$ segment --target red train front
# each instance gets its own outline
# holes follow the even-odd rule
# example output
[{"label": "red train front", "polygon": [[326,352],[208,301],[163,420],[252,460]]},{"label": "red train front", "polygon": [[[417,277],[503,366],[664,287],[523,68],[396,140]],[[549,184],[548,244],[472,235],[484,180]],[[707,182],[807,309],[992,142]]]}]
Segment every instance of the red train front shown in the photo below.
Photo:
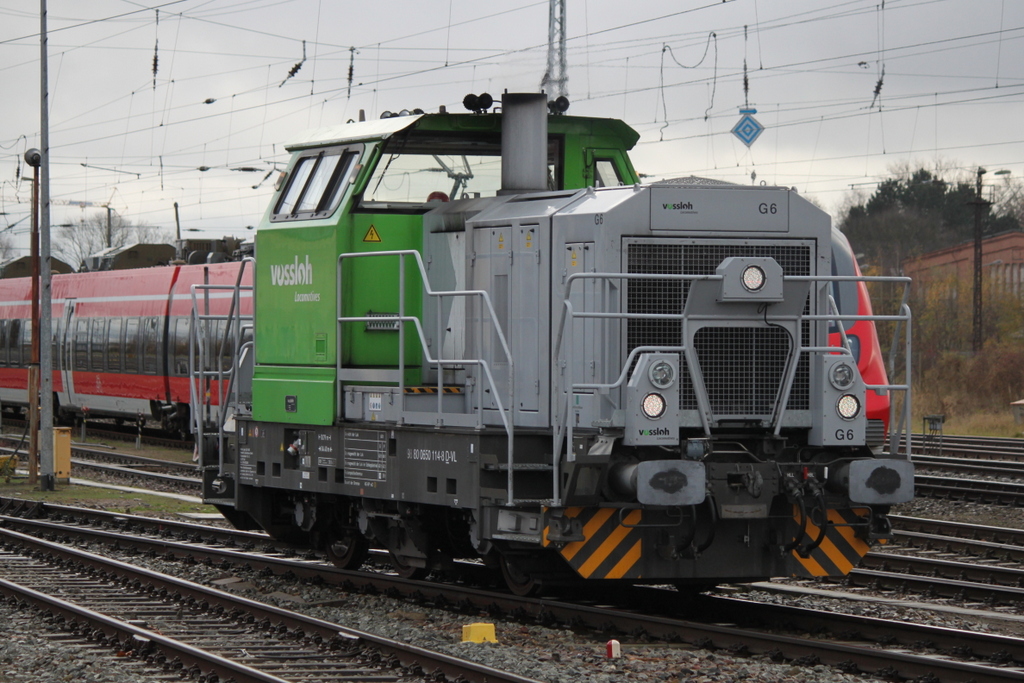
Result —
[{"label": "red train front", "polygon": [[[862,377],[866,385],[888,385],[885,363],[874,322],[866,320],[847,320],[843,326]],[[866,392],[867,444],[876,450],[882,447],[888,429],[890,414],[890,398],[888,394],[870,390]],[[863,281],[833,282],[832,293],[840,313],[845,315],[872,316],[873,312],[867,286]],[[833,227],[832,258],[833,276],[862,276],[860,268],[850,243],[842,232]],[[841,336],[833,324],[830,328],[829,343],[834,346],[841,346]]]},{"label": "red train front", "polygon": [[[190,431],[189,343],[193,285],[211,284],[234,285],[242,273],[243,285],[251,284],[251,269],[243,269],[240,261],[203,265],[173,265],[148,268],[54,275],[52,282],[54,415],[65,422],[81,415],[134,421],[140,417],[158,421],[165,430],[185,435]],[[27,368],[31,352],[31,279],[0,279],[0,399],[5,407],[27,407]],[[210,312],[225,314],[231,303],[230,298],[214,296],[208,303]],[[251,297],[244,296],[240,304],[244,312],[251,311]]]}]

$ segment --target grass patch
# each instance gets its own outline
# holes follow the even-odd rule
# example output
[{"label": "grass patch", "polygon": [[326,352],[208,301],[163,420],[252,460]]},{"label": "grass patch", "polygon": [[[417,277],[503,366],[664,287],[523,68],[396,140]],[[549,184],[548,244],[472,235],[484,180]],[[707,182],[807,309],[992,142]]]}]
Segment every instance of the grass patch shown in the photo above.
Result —
[{"label": "grass patch", "polygon": [[42,501],[53,504],[71,505],[148,516],[166,516],[182,513],[209,513],[216,514],[217,510],[212,506],[184,501],[166,497],[78,485],[64,485],[58,484],[55,491],[41,491],[35,486],[30,486],[26,477],[17,477],[6,483],[0,482],[0,496],[27,500]]},{"label": "grass patch", "polygon": [[[1024,424],[1016,423],[1010,411],[1003,412],[991,412],[981,411],[969,413],[961,412],[946,414],[942,433],[950,435],[1024,438]],[[914,433],[923,433],[925,429],[923,418],[925,414],[931,414],[921,410],[915,410],[916,416],[911,428]]]},{"label": "grass patch", "polygon": [[1002,415],[982,412],[978,413],[954,417],[946,420],[943,432],[948,434],[1024,438],[1024,424],[1017,424],[1011,415]]}]

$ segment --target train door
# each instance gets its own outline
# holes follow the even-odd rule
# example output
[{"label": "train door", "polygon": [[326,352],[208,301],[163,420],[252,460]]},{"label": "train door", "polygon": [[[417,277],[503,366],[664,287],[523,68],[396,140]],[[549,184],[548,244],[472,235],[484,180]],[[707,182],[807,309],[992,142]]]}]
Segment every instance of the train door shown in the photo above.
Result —
[{"label": "train door", "polygon": [[75,367],[74,346],[75,323],[77,319],[74,314],[77,302],[73,299],[66,299],[62,324],[60,324],[58,346],[60,357],[60,367],[62,386],[59,396],[60,405],[66,407],[76,406],[77,402],[74,391],[73,371]]}]

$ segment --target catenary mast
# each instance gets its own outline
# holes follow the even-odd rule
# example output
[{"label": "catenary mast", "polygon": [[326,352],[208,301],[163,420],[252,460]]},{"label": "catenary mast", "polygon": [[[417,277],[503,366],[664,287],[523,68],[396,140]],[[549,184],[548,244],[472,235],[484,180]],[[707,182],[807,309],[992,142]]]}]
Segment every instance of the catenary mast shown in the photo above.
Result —
[{"label": "catenary mast", "polygon": [[550,100],[559,97],[568,97],[568,86],[566,44],[566,5],[565,0],[549,0],[549,38],[546,71],[541,82],[541,89],[548,93]]}]

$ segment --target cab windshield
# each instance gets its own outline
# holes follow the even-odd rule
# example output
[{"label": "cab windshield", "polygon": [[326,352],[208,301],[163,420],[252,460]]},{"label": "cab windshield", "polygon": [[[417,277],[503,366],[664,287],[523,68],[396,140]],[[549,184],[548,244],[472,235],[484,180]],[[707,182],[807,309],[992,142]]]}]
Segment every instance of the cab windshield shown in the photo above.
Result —
[{"label": "cab windshield", "polygon": [[[360,205],[364,209],[378,210],[397,209],[413,209],[433,203],[453,200],[495,196],[501,188],[501,143],[484,140],[460,139],[447,139],[441,136],[397,136],[389,140],[364,190]],[[549,146],[549,189],[554,189],[555,167],[554,162],[556,145],[553,141]]]}]

